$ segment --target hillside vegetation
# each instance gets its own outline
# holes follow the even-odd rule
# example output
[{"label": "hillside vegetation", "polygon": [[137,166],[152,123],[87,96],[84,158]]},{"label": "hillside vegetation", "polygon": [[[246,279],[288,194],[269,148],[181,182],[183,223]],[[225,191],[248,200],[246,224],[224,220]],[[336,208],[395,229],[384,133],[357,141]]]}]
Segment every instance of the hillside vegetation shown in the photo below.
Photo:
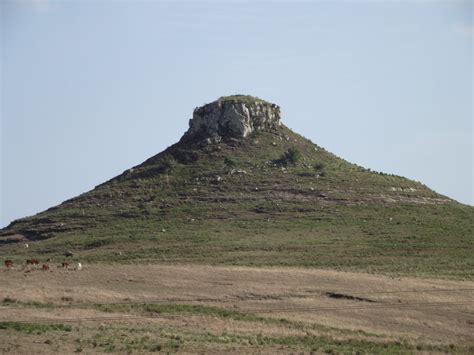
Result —
[{"label": "hillside vegetation", "polygon": [[[297,266],[361,271],[401,275],[412,275],[472,280],[474,276],[474,208],[456,202],[438,194],[421,184],[402,177],[374,172],[345,161],[283,126],[269,130],[256,132],[246,139],[226,139],[218,143],[207,144],[203,141],[182,141],[91,191],[34,216],[16,221],[0,232],[0,250],[3,256],[19,260],[33,254],[45,258],[58,256],[66,250],[73,251],[77,259],[87,262],[152,263],[192,263],[267,266]],[[29,240],[30,249],[21,248],[19,242]]]}]

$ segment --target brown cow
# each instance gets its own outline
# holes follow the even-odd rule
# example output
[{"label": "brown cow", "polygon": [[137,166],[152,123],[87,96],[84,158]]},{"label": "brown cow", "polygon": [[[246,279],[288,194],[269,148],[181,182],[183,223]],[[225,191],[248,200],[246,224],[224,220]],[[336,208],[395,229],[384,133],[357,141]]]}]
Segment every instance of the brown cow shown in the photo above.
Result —
[{"label": "brown cow", "polygon": [[36,259],[27,259],[26,262],[27,265],[39,265],[39,261]]},{"label": "brown cow", "polygon": [[67,262],[62,262],[62,267],[68,269],[69,267],[69,263]]},{"label": "brown cow", "polygon": [[8,268],[12,268],[13,266],[13,261],[11,260],[5,260],[5,267]]},{"label": "brown cow", "polygon": [[50,270],[49,265],[45,264],[42,265],[42,270],[45,271],[49,270],[49,268]]}]

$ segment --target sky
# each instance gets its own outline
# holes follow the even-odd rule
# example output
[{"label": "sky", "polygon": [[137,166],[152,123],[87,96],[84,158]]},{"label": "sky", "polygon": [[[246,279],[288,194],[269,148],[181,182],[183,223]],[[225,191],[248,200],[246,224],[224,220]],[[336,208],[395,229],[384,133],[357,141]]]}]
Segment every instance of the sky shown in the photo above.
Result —
[{"label": "sky", "polygon": [[401,175],[421,182],[440,193],[470,205],[474,204],[473,177],[473,1],[93,1],[0,0],[0,66],[1,102],[0,228],[18,218],[32,215],[86,191],[156,154],[177,141],[186,130],[194,108],[229,94],[251,94],[280,105],[284,124],[344,159],[374,170]]}]

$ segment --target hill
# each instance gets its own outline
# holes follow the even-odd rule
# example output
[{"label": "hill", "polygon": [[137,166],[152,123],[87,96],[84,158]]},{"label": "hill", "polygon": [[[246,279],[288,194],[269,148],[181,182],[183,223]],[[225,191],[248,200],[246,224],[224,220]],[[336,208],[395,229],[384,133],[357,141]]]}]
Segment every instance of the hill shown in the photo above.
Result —
[{"label": "hill", "polygon": [[[55,257],[70,249],[78,259],[89,262],[154,263],[192,263],[261,266],[302,266],[403,275],[412,275],[472,280],[474,276],[474,208],[459,203],[437,193],[420,183],[398,176],[375,172],[345,161],[289,129],[281,123],[279,106],[266,101],[248,96],[237,95],[223,98],[195,110],[188,130],[178,143],[88,192],[33,216],[15,221],[0,232],[0,250],[5,257],[20,260],[33,252],[44,257]],[[25,240],[31,245],[28,250],[20,247]]]}]

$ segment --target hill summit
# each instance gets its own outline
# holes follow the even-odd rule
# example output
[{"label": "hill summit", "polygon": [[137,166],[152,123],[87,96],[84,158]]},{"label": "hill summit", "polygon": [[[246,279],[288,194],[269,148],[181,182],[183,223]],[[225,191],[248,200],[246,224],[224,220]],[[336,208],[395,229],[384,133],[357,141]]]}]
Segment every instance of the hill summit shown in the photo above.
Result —
[{"label": "hill summit", "polygon": [[211,103],[195,109],[192,118],[189,123],[190,129],[185,133],[185,138],[203,137],[211,141],[218,142],[225,138],[244,138],[256,131],[280,126],[280,110],[279,106],[267,102],[250,96],[238,95],[222,97]]},{"label": "hill summit", "polygon": [[[458,278],[473,277],[474,261],[472,257],[474,209],[438,194],[422,184],[396,175],[375,172],[344,160],[289,129],[282,122],[279,106],[251,96],[236,95],[224,97],[195,109],[187,131],[178,142],[151,158],[87,192],[31,217],[19,219],[0,231],[1,254],[20,259],[32,251],[45,257],[54,257],[70,249],[81,261],[172,262],[218,264],[304,266],[410,274],[414,273]],[[28,241],[31,246],[28,251],[18,247],[20,241]]]}]

